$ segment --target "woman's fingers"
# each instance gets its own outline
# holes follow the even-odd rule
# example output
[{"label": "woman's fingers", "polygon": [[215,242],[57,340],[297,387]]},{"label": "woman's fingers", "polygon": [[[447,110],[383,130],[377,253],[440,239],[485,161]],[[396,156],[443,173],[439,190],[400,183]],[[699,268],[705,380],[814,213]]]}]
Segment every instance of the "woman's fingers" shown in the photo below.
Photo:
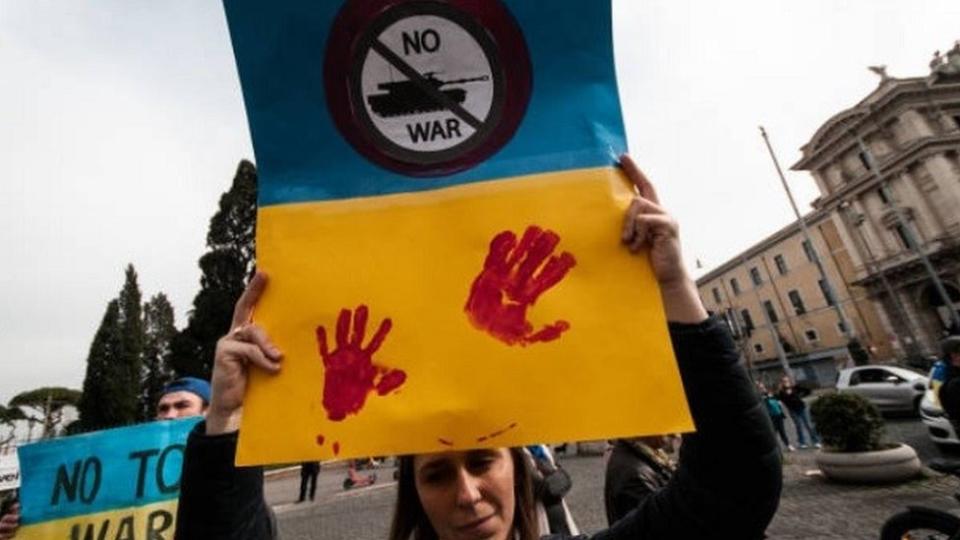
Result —
[{"label": "woman's fingers", "polygon": [[678,237],[678,230],[676,222],[668,215],[656,214],[638,214],[634,220],[634,228],[635,232],[633,238],[628,242],[628,246],[631,252],[636,253],[659,238],[674,238]]},{"label": "woman's fingers", "polygon": [[258,325],[250,323],[239,327],[230,335],[233,339],[244,342],[253,344],[259,347],[264,354],[269,358],[275,361],[279,360],[282,356],[281,352],[272,342],[264,329]]},{"label": "woman's fingers", "polygon": [[640,201],[634,197],[624,216],[623,226],[621,239],[625,243],[631,242],[635,234],[635,224],[636,216],[639,212],[640,206]]},{"label": "woman's fingers", "polygon": [[620,159],[620,163],[625,172],[642,197],[659,204],[659,199],[653,185],[628,154],[623,154]]},{"label": "woman's fingers", "polygon": [[[640,248],[635,246],[641,246],[648,233],[648,223],[659,224],[672,223],[672,218],[668,215],[664,209],[654,202],[642,197],[635,197],[628,209],[625,215],[621,238],[624,243],[630,245],[633,252]],[[657,216],[665,218],[651,222],[640,223],[640,221],[652,216]]]},{"label": "woman's fingers", "polygon": [[265,273],[258,271],[253,277],[240,297],[235,305],[231,327],[233,329],[242,326],[251,320],[254,309],[267,285],[268,279]]}]

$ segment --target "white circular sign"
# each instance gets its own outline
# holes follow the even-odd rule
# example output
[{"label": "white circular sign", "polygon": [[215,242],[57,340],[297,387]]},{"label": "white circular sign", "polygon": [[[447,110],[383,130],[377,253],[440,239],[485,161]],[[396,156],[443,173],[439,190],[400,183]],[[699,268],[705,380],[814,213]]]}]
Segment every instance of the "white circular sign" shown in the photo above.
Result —
[{"label": "white circular sign", "polygon": [[396,145],[413,152],[436,152],[454,148],[466,142],[478,132],[488,118],[493,106],[495,92],[493,68],[484,50],[470,32],[452,20],[440,16],[427,14],[410,16],[396,21],[375,37],[364,59],[360,76],[360,86],[367,115],[374,128],[385,138]]}]

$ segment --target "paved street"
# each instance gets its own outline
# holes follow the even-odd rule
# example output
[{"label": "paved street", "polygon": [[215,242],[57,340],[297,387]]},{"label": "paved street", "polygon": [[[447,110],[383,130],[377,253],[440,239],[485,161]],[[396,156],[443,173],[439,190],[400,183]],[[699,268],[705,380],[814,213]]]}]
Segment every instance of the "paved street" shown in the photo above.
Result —
[{"label": "paved street", "polygon": [[[770,538],[779,539],[839,538],[848,539],[875,539],[885,518],[910,504],[923,504],[951,511],[960,510],[951,495],[960,482],[951,477],[934,476],[896,486],[845,486],[829,483],[814,473],[814,450],[802,450],[785,455],[785,486],[779,512],[768,531]],[[282,537],[286,540],[322,539],[327,540],[382,540],[386,538],[395,492],[391,468],[379,469],[381,479],[372,488],[343,492],[341,485],[346,470],[340,468],[328,468],[321,473],[317,500],[313,503],[295,504],[299,481],[298,475],[267,482],[267,499],[277,509]],[[574,487],[567,500],[581,528],[588,533],[605,527],[602,497],[603,475],[602,458],[594,456],[562,458],[562,463],[574,479]],[[929,441],[919,420],[910,418],[887,419],[889,439],[906,442],[916,448],[923,461],[939,455],[939,451]]]}]

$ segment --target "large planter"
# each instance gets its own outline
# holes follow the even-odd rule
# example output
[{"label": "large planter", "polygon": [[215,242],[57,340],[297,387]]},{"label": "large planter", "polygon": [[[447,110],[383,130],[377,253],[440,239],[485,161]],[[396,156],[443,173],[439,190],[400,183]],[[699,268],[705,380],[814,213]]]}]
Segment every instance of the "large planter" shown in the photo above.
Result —
[{"label": "large planter", "polygon": [[921,464],[917,455],[913,448],[903,443],[891,448],[877,451],[859,452],[843,452],[819,451],[816,456],[817,464],[826,477],[833,480],[852,483],[889,483],[905,481],[914,478],[920,474]]}]

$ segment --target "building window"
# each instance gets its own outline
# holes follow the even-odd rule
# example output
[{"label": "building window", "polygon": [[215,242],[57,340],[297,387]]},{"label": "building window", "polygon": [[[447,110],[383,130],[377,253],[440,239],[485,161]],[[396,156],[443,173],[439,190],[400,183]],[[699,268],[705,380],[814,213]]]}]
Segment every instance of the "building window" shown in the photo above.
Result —
[{"label": "building window", "polygon": [[763,345],[760,343],[756,343],[753,347],[756,353],[762,354],[764,351]]},{"label": "building window", "polygon": [[788,270],[783,255],[775,255],[774,260],[775,264],[780,275],[785,275]]},{"label": "building window", "polygon": [[778,319],[777,314],[771,301],[767,300],[763,302],[763,306],[771,323],[777,323]]},{"label": "building window", "polygon": [[887,196],[885,189],[881,187],[877,189],[877,193],[879,198],[884,205],[888,205],[890,202],[889,198]]},{"label": "building window", "polygon": [[731,333],[735,339],[739,339],[741,336],[741,330],[738,323],[736,319],[736,314],[734,310],[730,308],[725,310],[723,316],[724,320],[730,329]]},{"label": "building window", "polygon": [[810,242],[806,240],[802,241],[802,246],[807,259],[810,262],[816,262],[816,255]]},{"label": "building window", "polygon": [[838,331],[840,335],[845,335],[847,331],[847,329],[845,323],[841,321],[839,321],[836,326]]},{"label": "building window", "polygon": [[752,282],[755,286],[759,286],[763,283],[761,275],[757,267],[752,267],[750,270],[750,275]]},{"label": "building window", "polygon": [[819,336],[816,330],[812,329],[807,329],[804,333],[805,338],[808,343],[814,343],[819,341]]},{"label": "building window", "polygon": [[868,159],[865,153],[861,151],[858,154],[860,161],[864,168],[868,171],[870,170],[870,167]]},{"label": "building window", "polygon": [[734,295],[739,296],[741,292],[739,284],[737,279],[735,278],[731,278],[730,281],[730,285]]},{"label": "building window", "polygon": [[960,129],[960,115],[955,115],[954,114],[953,119],[958,129]]},{"label": "building window", "polygon": [[803,315],[806,311],[805,307],[798,291],[796,290],[791,290],[788,294],[790,301],[794,308],[796,315]]},{"label": "building window", "polygon": [[906,249],[910,249],[911,245],[909,239],[909,235],[903,223],[897,223],[894,228],[895,231],[902,245]]},{"label": "building window", "polygon": [[712,290],[713,297],[716,303],[719,304],[721,303],[721,297],[718,288],[714,287]]},{"label": "building window", "polygon": [[835,305],[836,301],[827,285],[826,281],[824,279],[820,279],[818,282],[820,288],[826,303],[829,307]]},{"label": "building window", "polygon": [[748,309],[743,309],[741,312],[741,316],[744,326],[744,331],[748,332],[752,331],[755,327],[752,318]]}]

